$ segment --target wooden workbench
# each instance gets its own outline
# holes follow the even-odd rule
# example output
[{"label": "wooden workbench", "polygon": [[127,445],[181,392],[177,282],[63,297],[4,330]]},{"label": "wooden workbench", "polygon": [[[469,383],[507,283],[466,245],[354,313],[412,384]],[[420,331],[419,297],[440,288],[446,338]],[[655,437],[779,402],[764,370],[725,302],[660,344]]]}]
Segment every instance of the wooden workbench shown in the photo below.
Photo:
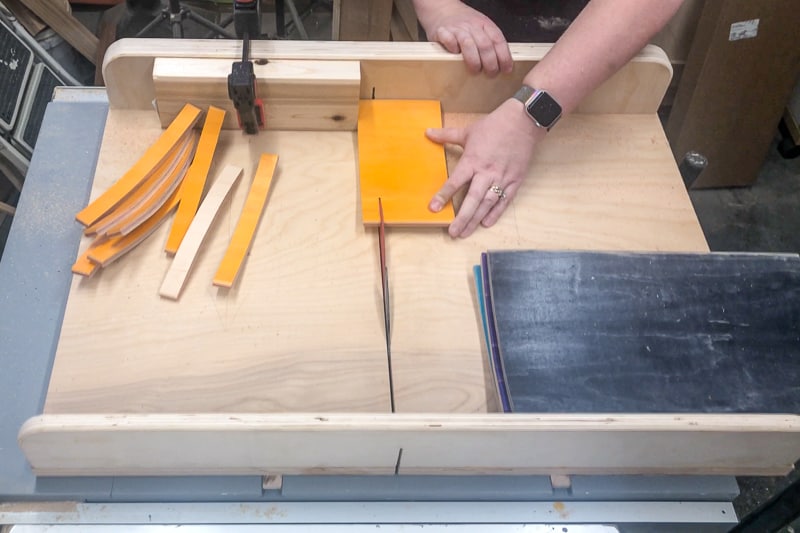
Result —
[{"label": "wooden workbench", "polygon": [[[800,450],[800,425],[796,416],[775,414],[619,415],[505,415],[497,413],[487,380],[487,362],[471,270],[485,249],[568,249],[707,252],[705,241],[655,112],[672,73],[667,59],[658,49],[648,48],[548,136],[536,152],[530,176],[498,224],[465,240],[451,240],[443,229],[389,229],[387,239],[392,305],[392,360],[396,413],[391,413],[384,337],[377,235],[359,222],[355,136],[351,131],[267,131],[248,137],[237,131],[224,131],[212,172],[234,162],[252,176],[260,152],[280,154],[276,183],[237,287],[229,291],[213,287],[210,280],[226,247],[248,188],[240,182],[214,225],[179,302],[160,299],[157,291],[170,261],[162,252],[166,225],[126,258],[90,279],[73,280],[43,414],[27,422],[20,432],[20,445],[37,473],[52,475],[215,474],[314,472],[419,473],[439,472],[574,473],[775,473],[788,469]],[[327,43],[266,42],[254,44],[254,58],[361,61],[362,97],[440,98],[449,124],[468,122],[503,100],[548,48],[540,45],[513,45],[517,65],[513,74],[493,80],[469,75],[459,59],[428,43]],[[152,68],[155,57],[237,57],[236,42],[131,40],[110,47],[104,68],[110,105],[92,196],[102,193],[159,135],[162,127],[153,108]]]}]

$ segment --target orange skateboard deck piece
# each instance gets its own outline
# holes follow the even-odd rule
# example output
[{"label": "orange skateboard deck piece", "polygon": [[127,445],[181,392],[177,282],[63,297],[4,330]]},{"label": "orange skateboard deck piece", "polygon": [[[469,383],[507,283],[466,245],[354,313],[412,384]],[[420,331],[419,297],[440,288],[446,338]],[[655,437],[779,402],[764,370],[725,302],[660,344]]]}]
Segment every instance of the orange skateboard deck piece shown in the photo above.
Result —
[{"label": "orange skateboard deck piece", "polygon": [[76,220],[86,226],[91,225],[124,200],[142,183],[154,172],[188,131],[193,128],[202,110],[188,103],[175,119],[154,144],[150,146],[143,156],[116,182],[106,191],[76,215]]},{"label": "orange skateboard deck piece", "polygon": [[181,201],[172,224],[165,248],[166,253],[175,254],[198,208],[207,182],[207,178],[218,142],[226,112],[211,105],[208,110],[194,159],[181,187]]},{"label": "orange skateboard deck piece", "polygon": [[214,277],[213,284],[217,286],[229,288],[233,286],[239,274],[243,260],[250,248],[256,230],[264,209],[270,190],[278,160],[278,156],[273,154],[262,154],[259,164],[241,214],[226,252]]},{"label": "orange skateboard deck piece", "polygon": [[130,233],[140,224],[156,212],[172,195],[179,187],[190,165],[195,145],[196,138],[193,134],[189,141],[183,148],[174,166],[170,168],[166,176],[142,201],[139,205],[128,212],[110,228],[105,232],[110,236],[119,234],[126,235]]},{"label": "orange skateboard deck piece", "polygon": [[89,249],[86,255],[89,260],[99,266],[105,267],[121,257],[134,248],[152,234],[178,204],[180,200],[179,190],[172,193],[169,199],[151,216],[130,233],[126,235],[113,237]]},{"label": "orange skateboard deck piece", "polygon": [[104,235],[120,221],[124,219],[130,212],[139,207],[151,198],[160,184],[171,174],[188,144],[191,133],[188,133],[180,140],[161,163],[148,178],[144,181],[118,205],[90,226],[84,230],[84,235]]},{"label": "orange skateboard deck piece", "polygon": [[455,216],[452,204],[448,204],[442,211],[435,213],[428,209],[428,202],[447,180],[447,170],[444,147],[428,139],[425,135],[426,128],[442,128],[441,104],[437,101],[419,100],[361,100],[359,106],[358,133],[358,152],[361,210],[364,225],[378,225],[380,221],[377,198],[381,198],[385,225],[448,226]]},{"label": "orange skateboard deck piece", "polygon": [[81,255],[71,267],[71,271],[76,274],[86,277],[90,277],[99,269],[99,265],[88,258],[89,252],[88,251]]}]

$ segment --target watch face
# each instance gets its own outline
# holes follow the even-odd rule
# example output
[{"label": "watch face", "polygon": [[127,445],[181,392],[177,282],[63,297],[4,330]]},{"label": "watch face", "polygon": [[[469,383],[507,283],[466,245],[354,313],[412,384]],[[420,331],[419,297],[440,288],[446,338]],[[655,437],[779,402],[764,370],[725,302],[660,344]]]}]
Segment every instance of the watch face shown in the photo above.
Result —
[{"label": "watch face", "polygon": [[558,119],[562,112],[560,105],[546,92],[539,92],[533,100],[528,103],[527,110],[528,114],[541,126],[547,128],[551,127]]}]

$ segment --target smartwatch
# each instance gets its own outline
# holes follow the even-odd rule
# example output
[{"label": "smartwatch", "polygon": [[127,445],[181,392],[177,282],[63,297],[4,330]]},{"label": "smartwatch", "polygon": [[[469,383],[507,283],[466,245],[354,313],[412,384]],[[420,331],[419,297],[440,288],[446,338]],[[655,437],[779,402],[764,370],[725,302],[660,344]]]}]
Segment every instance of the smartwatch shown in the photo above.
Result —
[{"label": "smartwatch", "polygon": [[524,106],[525,113],[533,120],[536,125],[549,131],[557,122],[561,117],[562,113],[562,109],[559,103],[547,92],[543,90],[538,90],[526,85],[522,85],[520,89],[515,93],[514,98],[522,102]]}]

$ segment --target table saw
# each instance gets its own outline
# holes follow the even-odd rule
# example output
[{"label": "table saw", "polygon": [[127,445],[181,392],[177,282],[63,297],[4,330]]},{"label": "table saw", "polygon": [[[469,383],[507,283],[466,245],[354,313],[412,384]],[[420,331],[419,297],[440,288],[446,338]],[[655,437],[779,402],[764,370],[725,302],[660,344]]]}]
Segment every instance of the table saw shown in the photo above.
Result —
[{"label": "table saw", "polygon": [[[69,268],[84,243],[73,215],[110,184],[156,139],[179,101],[223,105],[214,81],[217,64],[235,60],[242,47],[234,41],[121,40],[110,48],[103,66],[107,89],[59,90],[48,110],[0,271],[7,316],[0,327],[4,408],[0,430],[0,499],[29,503],[0,506],[0,523],[148,523],[195,523],[352,524],[505,524],[617,524],[725,531],[736,519],[730,501],[738,493],[733,475],[787,472],[800,450],[800,419],[786,414],[505,414],[496,412],[470,269],[486,249],[559,249],[703,252],[709,251],[656,113],[671,76],[670,62],[658,48],[648,47],[551,133],[535,155],[529,179],[498,224],[465,240],[451,240],[442,229],[388,228],[386,234],[392,270],[394,413],[390,409],[376,232],[359,224],[353,111],[363,98],[439,99],[446,124],[468,124],[506,98],[550,45],[512,45],[515,72],[493,79],[469,75],[460,60],[429,43],[257,42],[250,53],[264,71],[268,129],[253,137],[231,128],[223,132],[215,164],[236,163],[252,176],[260,152],[279,153],[281,167],[239,284],[229,291],[212,287],[210,280],[247,189],[240,186],[224,206],[178,302],[159,299],[157,289],[169,260],[163,253],[164,227],[120,262],[90,279],[73,279]],[[73,506],[30,504],[46,500],[87,502]],[[251,502],[236,519],[230,502]],[[314,90],[319,72],[333,92]],[[163,76],[183,77],[163,87]],[[451,169],[459,154],[447,153]]]}]

